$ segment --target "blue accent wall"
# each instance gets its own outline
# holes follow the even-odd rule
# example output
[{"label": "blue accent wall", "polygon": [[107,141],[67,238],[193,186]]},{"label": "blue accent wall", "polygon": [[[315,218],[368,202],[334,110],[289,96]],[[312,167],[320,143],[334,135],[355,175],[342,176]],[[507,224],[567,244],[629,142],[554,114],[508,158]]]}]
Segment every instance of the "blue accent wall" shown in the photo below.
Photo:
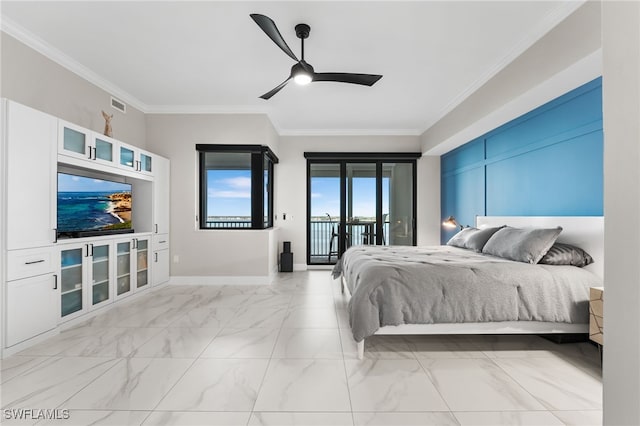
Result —
[{"label": "blue accent wall", "polygon": [[[602,86],[600,77],[551,101],[465,144],[441,157],[441,215],[443,220],[452,214],[461,225],[474,225],[476,215],[504,216],[587,216],[603,214],[603,163]],[[444,244],[456,231],[442,228],[441,239]]]}]

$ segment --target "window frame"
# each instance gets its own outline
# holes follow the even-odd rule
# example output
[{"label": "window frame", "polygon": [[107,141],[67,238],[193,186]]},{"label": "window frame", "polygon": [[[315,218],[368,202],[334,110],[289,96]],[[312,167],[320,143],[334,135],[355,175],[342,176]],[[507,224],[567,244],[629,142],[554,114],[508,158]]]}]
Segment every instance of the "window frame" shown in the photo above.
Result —
[{"label": "window frame", "polygon": [[[196,150],[198,157],[199,188],[198,225],[200,230],[242,230],[271,229],[274,225],[274,183],[275,165],[279,162],[278,158],[268,146],[258,145],[212,144],[196,144]],[[251,227],[207,227],[207,182],[206,155],[212,153],[251,153]],[[267,179],[268,189],[267,212],[265,212],[264,186],[265,182],[264,171],[267,160],[269,165],[268,172],[269,178]]]}]

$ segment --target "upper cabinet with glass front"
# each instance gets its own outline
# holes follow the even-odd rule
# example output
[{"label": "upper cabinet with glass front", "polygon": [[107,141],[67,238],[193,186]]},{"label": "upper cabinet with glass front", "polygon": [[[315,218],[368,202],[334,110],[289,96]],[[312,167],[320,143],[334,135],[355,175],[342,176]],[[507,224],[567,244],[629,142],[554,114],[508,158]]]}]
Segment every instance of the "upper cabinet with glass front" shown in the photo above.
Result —
[{"label": "upper cabinet with glass front", "polygon": [[[153,167],[152,154],[133,146],[74,124],[59,120],[58,149],[58,154],[63,156],[58,160],[80,166],[87,166],[91,163],[91,168],[95,168],[96,163],[130,171],[132,175],[140,175],[153,176]],[[102,169],[106,171],[113,171],[108,169]]]},{"label": "upper cabinet with glass front", "polygon": [[115,166],[116,152],[119,142],[111,138],[70,123],[59,120],[58,152],[59,154],[84,160],[108,165]]},{"label": "upper cabinet with glass front", "polygon": [[132,171],[148,175],[153,175],[152,155],[149,153],[138,148],[122,143],[119,144],[119,159],[118,166],[121,168]]}]

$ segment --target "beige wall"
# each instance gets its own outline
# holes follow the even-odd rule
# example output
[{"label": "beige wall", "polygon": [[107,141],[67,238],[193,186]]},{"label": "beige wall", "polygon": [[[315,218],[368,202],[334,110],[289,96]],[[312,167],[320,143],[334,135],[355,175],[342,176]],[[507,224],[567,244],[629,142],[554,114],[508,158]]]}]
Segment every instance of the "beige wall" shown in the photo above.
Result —
[{"label": "beige wall", "polygon": [[604,425],[640,425],[640,306],[640,255],[640,153],[640,2],[611,2],[607,1],[602,4],[604,140],[604,185],[605,237],[604,315],[605,319],[604,346]]},{"label": "beige wall", "polygon": [[0,31],[1,67],[0,96],[10,99],[65,120],[101,133],[104,129],[104,121],[101,110],[114,115],[112,120],[113,134],[116,139],[145,149],[146,136],[145,117],[143,113],[128,105],[126,115],[110,107],[110,94],[44,56],[5,33]]},{"label": "beige wall", "polygon": [[493,122],[473,134],[466,133],[466,139],[456,140],[444,150],[434,150],[438,145],[445,143],[510,102],[517,98],[521,97],[559,73],[595,53],[600,49],[600,2],[587,2],[533,45],[424,133],[421,138],[423,151],[441,154],[522,114],[600,75],[599,58],[596,57],[596,67],[580,74],[573,72],[567,76],[568,84],[558,86],[559,91],[552,88],[525,106],[520,112],[511,105],[506,115],[500,114],[501,122]]},{"label": "beige wall", "polygon": [[195,144],[257,144],[270,146],[273,151],[277,153],[277,136],[267,116],[260,114],[148,114],[147,119],[147,149],[171,159],[171,225],[170,229],[171,247],[171,275],[180,277],[191,276],[238,276],[242,277],[267,276],[276,266],[272,231],[224,230],[211,231],[198,229],[196,218],[198,214],[198,168]]}]

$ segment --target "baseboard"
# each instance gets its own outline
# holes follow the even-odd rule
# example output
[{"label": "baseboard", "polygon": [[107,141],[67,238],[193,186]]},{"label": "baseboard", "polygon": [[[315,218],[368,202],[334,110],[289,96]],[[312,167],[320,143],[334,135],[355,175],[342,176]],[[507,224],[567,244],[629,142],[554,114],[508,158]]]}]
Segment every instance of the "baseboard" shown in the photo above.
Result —
[{"label": "baseboard", "polygon": [[275,277],[275,275],[270,275],[268,276],[171,276],[169,283],[171,285],[270,285]]},{"label": "baseboard", "polygon": [[293,270],[296,271],[305,271],[308,269],[307,264],[300,264],[298,263],[293,265]]},{"label": "baseboard", "polygon": [[56,328],[33,337],[25,341],[16,344],[10,347],[3,349],[2,354],[2,360],[10,356],[20,352],[32,346],[42,342],[59,334],[60,330],[57,326]]}]

